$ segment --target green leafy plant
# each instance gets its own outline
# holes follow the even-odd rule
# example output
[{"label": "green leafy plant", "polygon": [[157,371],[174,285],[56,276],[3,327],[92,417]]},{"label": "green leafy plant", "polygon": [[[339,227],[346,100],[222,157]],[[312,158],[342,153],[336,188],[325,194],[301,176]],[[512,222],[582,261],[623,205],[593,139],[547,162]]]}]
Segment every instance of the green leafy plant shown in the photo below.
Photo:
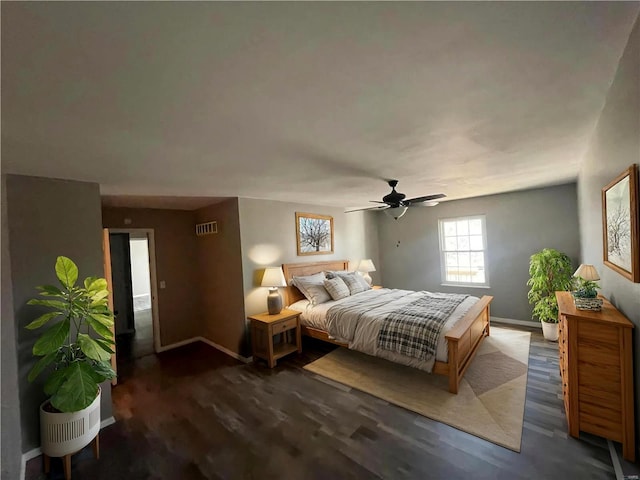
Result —
[{"label": "green leafy plant", "polygon": [[574,297],[581,298],[597,298],[597,289],[600,286],[594,281],[586,280],[581,277],[576,277],[574,284],[574,290],[572,293]]},{"label": "green leafy plant", "polygon": [[54,310],[40,316],[24,328],[32,330],[40,328],[55,319],[60,319],[44,332],[35,343],[32,351],[35,356],[41,357],[31,370],[28,376],[30,382],[45,370],[49,370],[50,374],[44,385],[44,393],[51,396],[50,402],[53,407],[62,412],[72,412],[82,410],[91,404],[98,394],[99,383],[116,376],[109,363],[114,343],[112,329],[114,322],[112,313],[108,307],[108,296],[107,283],[104,278],[89,277],[84,280],[83,285],[76,285],[78,278],[78,269],[75,263],[67,257],[61,256],[56,260],[55,269],[56,275],[62,285],[62,289],[52,285],[45,285],[37,287],[41,295],[50,299],[34,298],[28,304],[46,307]]},{"label": "green leafy plant", "polygon": [[565,254],[554,249],[546,248],[530,257],[529,278],[527,285],[531,287],[528,296],[529,303],[534,304],[533,316],[544,322],[557,323],[558,309],[555,291],[569,291],[572,284],[572,268],[570,258]]}]

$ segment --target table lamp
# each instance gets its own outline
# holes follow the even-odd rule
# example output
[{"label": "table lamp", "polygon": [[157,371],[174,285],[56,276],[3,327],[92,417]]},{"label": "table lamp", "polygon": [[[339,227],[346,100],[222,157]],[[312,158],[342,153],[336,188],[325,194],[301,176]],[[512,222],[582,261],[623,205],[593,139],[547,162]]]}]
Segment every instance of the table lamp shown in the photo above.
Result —
[{"label": "table lamp", "polygon": [[576,271],[573,276],[576,277],[580,277],[585,280],[591,281],[595,281],[600,280],[600,278],[595,267],[593,265],[585,264],[581,264]]},{"label": "table lamp", "polygon": [[357,267],[357,271],[361,272],[363,277],[367,282],[370,286],[372,283],[372,279],[368,272],[377,271],[371,259],[362,259]]},{"label": "table lamp", "polygon": [[278,287],[285,287],[286,283],[283,272],[281,267],[266,267],[261,284],[264,287],[269,287],[269,294],[267,298],[268,312],[271,315],[275,315],[281,312],[283,305],[282,298],[278,290]]}]

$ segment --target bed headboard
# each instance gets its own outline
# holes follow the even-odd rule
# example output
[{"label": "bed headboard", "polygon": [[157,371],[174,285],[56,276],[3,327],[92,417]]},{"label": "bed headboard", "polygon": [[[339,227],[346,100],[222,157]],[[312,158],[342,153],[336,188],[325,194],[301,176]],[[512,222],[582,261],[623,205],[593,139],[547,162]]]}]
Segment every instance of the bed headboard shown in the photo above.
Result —
[{"label": "bed headboard", "polygon": [[[299,263],[283,264],[282,267],[286,282],[289,283],[293,276],[302,276],[311,275],[319,272],[331,270],[348,270],[349,260],[334,260],[330,261],[307,263]],[[299,291],[297,287],[289,285],[285,289],[285,303],[287,306],[297,301],[305,298],[303,294]]]}]

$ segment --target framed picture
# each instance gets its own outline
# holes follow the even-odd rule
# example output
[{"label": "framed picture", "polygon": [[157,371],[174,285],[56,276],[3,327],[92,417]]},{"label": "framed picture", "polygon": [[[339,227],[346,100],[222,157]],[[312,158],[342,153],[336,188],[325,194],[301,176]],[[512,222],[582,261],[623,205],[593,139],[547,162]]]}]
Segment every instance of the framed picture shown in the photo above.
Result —
[{"label": "framed picture", "polygon": [[334,249],[334,238],[333,217],[329,216],[307,213],[296,212],[296,229],[297,251],[298,256],[308,255],[329,254],[333,253]]},{"label": "framed picture", "polygon": [[634,282],[640,282],[640,268],[638,202],[638,167],[634,163],[606,186],[602,190],[603,238],[603,246],[604,264]]}]

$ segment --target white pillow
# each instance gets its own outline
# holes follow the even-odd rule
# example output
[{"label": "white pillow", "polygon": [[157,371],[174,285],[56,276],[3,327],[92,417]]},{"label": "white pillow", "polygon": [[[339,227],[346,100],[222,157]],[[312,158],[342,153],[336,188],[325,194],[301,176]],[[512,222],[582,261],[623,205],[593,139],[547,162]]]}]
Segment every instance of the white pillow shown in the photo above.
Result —
[{"label": "white pillow", "polygon": [[294,276],[291,281],[291,284],[297,287],[308,300],[314,305],[315,305],[329,301],[331,297],[324,286],[324,282],[325,278],[324,273],[320,272],[316,274],[307,276]]},{"label": "white pillow", "polygon": [[310,302],[310,301],[305,298],[305,299],[300,300],[288,306],[287,305],[287,309],[293,310],[304,313],[305,312],[312,306]]},{"label": "white pillow", "polygon": [[338,300],[349,296],[350,292],[349,288],[345,282],[338,276],[333,277],[335,278],[325,279],[323,284],[333,300]]}]

